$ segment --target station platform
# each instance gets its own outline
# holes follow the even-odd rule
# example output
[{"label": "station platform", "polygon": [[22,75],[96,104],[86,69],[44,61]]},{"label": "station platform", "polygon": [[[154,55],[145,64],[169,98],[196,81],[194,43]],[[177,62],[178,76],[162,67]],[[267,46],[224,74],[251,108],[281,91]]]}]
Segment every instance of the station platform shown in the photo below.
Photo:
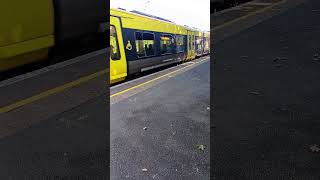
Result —
[{"label": "station platform", "polygon": [[106,84],[108,71],[107,64],[107,50],[103,49],[73,59],[0,82],[0,160],[0,179],[77,179],[107,179],[109,167],[108,166],[109,153],[108,151],[109,143],[108,135],[106,131],[109,127],[108,119],[109,115],[106,110],[109,104],[105,101],[109,95],[109,91]]},{"label": "station platform", "polygon": [[[208,56],[170,68],[126,83],[115,86],[110,89],[110,133],[111,179],[117,180],[128,179],[209,179],[210,175],[210,67],[210,57]],[[198,150],[196,145],[205,145],[204,151]],[[142,169],[147,169],[147,172],[143,172]]]},{"label": "station platform", "polygon": [[[209,99],[210,60],[208,56],[163,70],[143,77],[119,84],[110,88],[110,96],[106,83],[105,69],[101,68],[101,59],[105,57],[104,50],[68,63],[40,70],[31,74],[2,82],[2,92],[8,96],[2,100],[2,104],[10,104],[1,108],[1,114],[0,167],[5,173],[1,173],[0,179],[16,179],[52,177],[67,178],[108,179],[109,165],[109,147],[111,155],[111,171],[112,179],[121,179],[131,177],[139,179],[188,176],[208,179],[209,175],[209,114],[210,110]],[[142,161],[142,156],[146,157],[149,152],[148,164],[136,164],[136,162],[128,161],[127,153],[140,153],[135,149],[131,149],[133,144],[142,147],[140,156],[131,160]],[[75,84],[71,83],[100,71],[104,72]],[[148,119],[146,131],[142,126],[140,116]],[[164,161],[159,164],[165,169],[155,169],[158,161],[163,155]],[[179,161],[187,162],[191,159],[200,163],[192,163],[179,166]],[[198,144],[206,145],[203,152],[197,149]],[[19,87],[25,87],[24,92],[15,92]],[[156,146],[165,142],[162,151]],[[109,122],[111,126],[110,133],[111,147],[109,145]],[[158,115],[148,117],[154,110]],[[80,71],[84,67],[91,67],[90,70]],[[141,168],[148,168],[149,172],[142,172]],[[54,90],[57,85],[63,89]],[[129,123],[126,129],[122,123]],[[45,87],[46,81],[51,88]],[[143,132],[140,136],[132,135]],[[155,156],[156,151],[162,156]],[[89,61],[95,65],[88,66]],[[64,78],[65,75],[76,76]],[[52,85],[48,82],[52,77]],[[108,113],[109,105],[112,112]],[[37,81],[40,85],[36,89]],[[59,83],[58,78],[64,81]],[[172,167],[166,170],[165,166]],[[193,87],[199,87],[198,91]],[[152,138],[148,140],[145,136]],[[110,99],[110,104],[106,99]],[[144,143],[139,145],[139,141]]]},{"label": "station platform", "polygon": [[[214,102],[213,111],[214,135],[212,151],[214,175],[214,179],[289,179],[293,180],[306,179],[318,180],[320,176],[319,155],[313,148],[320,144],[319,128],[320,130],[319,111],[320,101],[319,90],[320,86],[318,82],[320,75],[319,67],[320,17],[320,2],[316,0],[289,0],[273,3],[257,10],[252,9],[250,13],[223,25],[213,25],[212,30],[214,39],[213,72],[212,80],[215,88],[211,92]],[[240,7],[225,12],[240,11],[245,11]],[[251,5],[249,4],[241,6],[245,8]],[[216,14],[214,18],[218,19],[220,15]]]}]

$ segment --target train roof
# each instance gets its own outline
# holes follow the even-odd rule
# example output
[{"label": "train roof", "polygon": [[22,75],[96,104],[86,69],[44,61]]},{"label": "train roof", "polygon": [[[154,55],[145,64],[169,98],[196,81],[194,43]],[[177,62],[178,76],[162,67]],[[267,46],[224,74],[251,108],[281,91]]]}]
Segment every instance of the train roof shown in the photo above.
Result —
[{"label": "train roof", "polygon": [[173,23],[172,21],[166,19],[156,16],[141,12],[139,11],[134,10],[130,11],[130,12],[142,15],[148,17],[160,20],[168,22]]},{"label": "train roof", "polygon": [[[145,18],[156,20],[164,22],[173,24],[177,25],[179,25],[169,20],[156,16],[141,12],[136,10],[128,11],[126,9],[120,8],[116,9],[114,8],[110,8],[111,15],[113,15],[112,11],[113,12],[118,12],[117,14],[119,13],[124,15],[125,14],[136,16],[139,16]],[[125,16],[120,16],[123,17]]]},{"label": "train roof", "polygon": [[125,28],[136,29],[150,31],[160,32],[176,34],[181,34],[186,35],[187,31],[184,27],[174,23],[148,16],[132,12],[130,12],[118,9],[114,9],[110,8],[110,14],[113,16],[121,17],[122,27]]}]

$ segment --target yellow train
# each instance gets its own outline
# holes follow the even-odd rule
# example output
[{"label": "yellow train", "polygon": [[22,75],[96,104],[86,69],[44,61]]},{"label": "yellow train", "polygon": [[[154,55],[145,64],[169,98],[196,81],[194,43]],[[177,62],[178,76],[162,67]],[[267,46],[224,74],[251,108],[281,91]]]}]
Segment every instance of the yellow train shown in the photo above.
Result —
[{"label": "yellow train", "polygon": [[199,56],[205,55],[210,53],[210,36],[209,32],[203,32],[184,26],[178,25],[162,18],[141,13],[137,11],[131,12],[119,9],[111,9],[110,12],[110,84],[125,80],[125,78],[131,75],[169,64],[177,63],[191,60]]},{"label": "yellow train", "polygon": [[53,55],[61,49],[65,49],[67,45],[71,45],[81,41],[90,39],[94,41],[106,38],[107,26],[107,1],[103,0],[80,0],[76,1],[70,0],[4,0],[0,2],[0,20],[1,24],[0,29],[0,72],[26,64],[42,60],[47,59],[48,55]]}]

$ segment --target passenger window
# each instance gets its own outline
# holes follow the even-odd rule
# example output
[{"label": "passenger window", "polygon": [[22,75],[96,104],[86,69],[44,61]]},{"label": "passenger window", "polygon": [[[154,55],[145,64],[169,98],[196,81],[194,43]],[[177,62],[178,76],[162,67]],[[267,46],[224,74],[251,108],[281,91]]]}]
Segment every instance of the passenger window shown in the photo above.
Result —
[{"label": "passenger window", "polygon": [[196,48],[197,50],[201,50],[202,48],[202,42],[201,37],[197,36],[195,37],[196,39],[195,43],[196,41]]},{"label": "passenger window", "polygon": [[150,33],[135,32],[136,40],[136,48],[137,56],[140,57],[146,57],[155,55],[154,38],[154,34]]},{"label": "passenger window", "polygon": [[135,39],[136,47],[136,52],[138,57],[144,57],[145,55],[144,45],[143,42],[142,34],[141,32],[137,32],[135,33],[136,41]]},{"label": "passenger window", "polygon": [[205,48],[209,48],[209,45],[208,38],[206,38],[204,39],[205,43]]},{"label": "passenger window", "polygon": [[147,56],[153,56],[155,55],[154,40],[154,34],[150,33],[143,33],[143,38],[144,44],[146,55]]},{"label": "passenger window", "polygon": [[110,27],[110,56],[112,60],[120,60],[120,54],[118,42],[117,36],[116,29],[112,24]]},{"label": "passenger window", "polygon": [[195,44],[195,36],[192,36],[192,48],[194,48]]},{"label": "passenger window", "polygon": [[191,36],[189,34],[189,41],[188,46],[189,44],[188,48],[190,51],[191,47]]},{"label": "passenger window", "polygon": [[173,40],[174,40],[171,35],[160,35],[160,50],[161,54],[171,54],[173,51]]},{"label": "passenger window", "polygon": [[176,38],[176,45],[178,54],[180,52],[185,52],[184,38],[185,37],[181,35],[177,35]]}]

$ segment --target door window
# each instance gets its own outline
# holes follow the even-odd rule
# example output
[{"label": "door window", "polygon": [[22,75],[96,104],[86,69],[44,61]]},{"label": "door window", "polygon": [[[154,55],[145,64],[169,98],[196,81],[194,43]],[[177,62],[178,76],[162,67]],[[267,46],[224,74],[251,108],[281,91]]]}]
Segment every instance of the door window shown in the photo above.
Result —
[{"label": "door window", "polygon": [[115,26],[111,25],[110,28],[110,56],[112,60],[120,60],[120,54],[118,41],[117,36],[116,30]]}]

